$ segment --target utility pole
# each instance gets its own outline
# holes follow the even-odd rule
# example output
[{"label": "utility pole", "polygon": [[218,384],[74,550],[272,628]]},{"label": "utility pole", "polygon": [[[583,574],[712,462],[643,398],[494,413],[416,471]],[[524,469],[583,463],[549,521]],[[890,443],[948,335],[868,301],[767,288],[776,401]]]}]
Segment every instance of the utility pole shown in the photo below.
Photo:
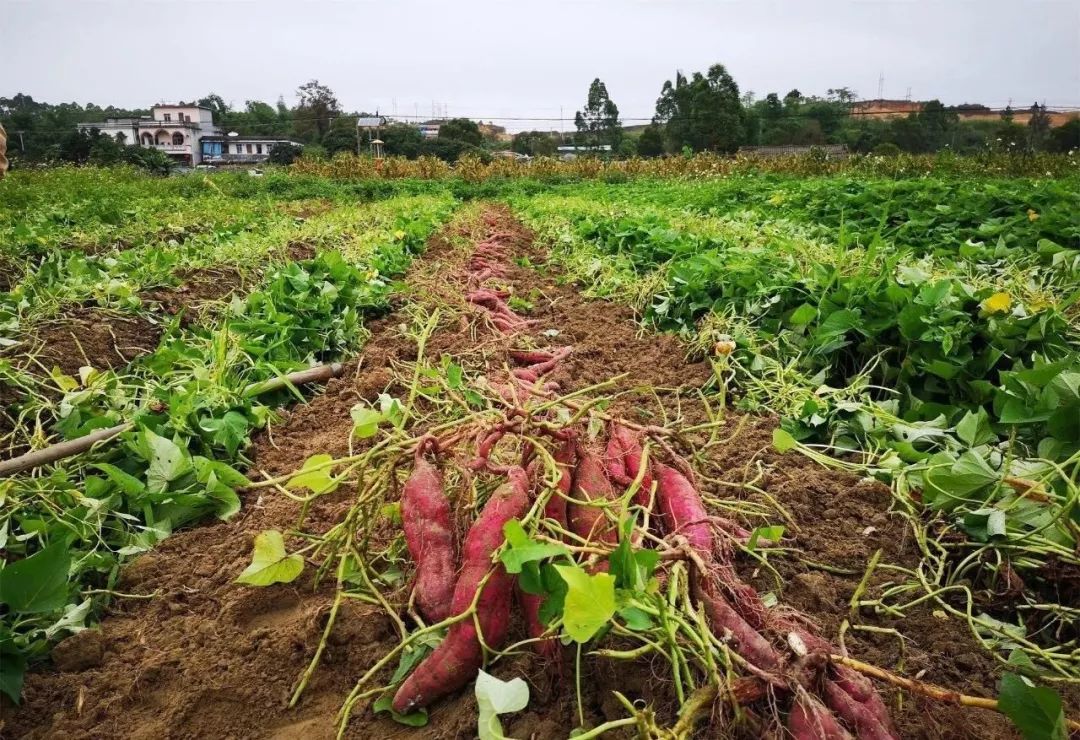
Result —
[{"label": "utility pole", "polygon": [[884,84],[885,78],[882,70],[879,74],[878,89],[878,99],[883,101],[883,96]]}]

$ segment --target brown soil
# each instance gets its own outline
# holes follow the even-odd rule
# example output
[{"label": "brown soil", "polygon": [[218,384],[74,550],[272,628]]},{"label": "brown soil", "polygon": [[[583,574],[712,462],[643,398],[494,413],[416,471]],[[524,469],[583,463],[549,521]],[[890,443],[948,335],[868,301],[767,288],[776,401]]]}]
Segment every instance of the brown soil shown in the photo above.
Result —
[{"label": "brown soil", "polygon": [[60,317],[35,327],[31,343],[38,361],[47,368],[58,366],[65,374],[77,375],[80,367],[88,364],[98,369],[122,367],[138,357],[153,351],[157,347],[161,334],[161,327],[144,317],[96,308],[79,307],[68,311]]},{"label": "brown soil", "polygon": [[[313,588],[309,571],[296,583],[255,590],[232,582],[249,561],[253,537],[264,529],[285,529],[296,523],[297,505],[267,489],[244,495],[244,511],[231,523],[217,523],[178,533],[127,567],[117,590],[151,599],[119,599],[99,629],[69,638],[52,664],[28,674],[23,705],[8,714],[5,736],[39,738],[136,737],[333,738],[336,712],[357,677],[398,643],[393,624],[379,608],[346,600],[322,661],[297,708],[285,708],[295,681],[315,651],[333,596],[329,587]],[[901,519],[888,515],[888,489],[821,468],[798,454],[777,455],[769,444],[774,419],[732,416],[705,458],[703,473],[718,481],[701,487],[715,499],[755,500],[758,494],[740,485],[749,480],[786,506],[799,528],[792,531],[795,554],[769,558],[782,577],[780,583],[750,561],[739,563],[744,577],[818,620],[825,635],[835,638],[870,554],[883,548],[882,562],[912,565],[918,556]],[[575,352],[557,377],[567,389],[583,387],[627,371],[618,408],[648,418],[664,413],[693,422],[703,417],[692,396],[669,391],[655,396],[630,392],[638,384],[672,388],[684,383],[699,384],[708,376],[705,365],[685,362],[683,349],[671,338],[640,334],[625,308],[590,300],[534,271],[514,269],[509,280],[521,296],[541,291],[534,314],[543,322],[529,333],[536,344],[574,344]],[[292,411],[254,446],[255,469],[272,475],[293,472],[311,453],[344,454],[352,425],[348,410],[359,399],[371,400],[394,382],[394,363],[415,358],[415,345],[400,336],[400,314],[369,324],[373,335],[362,355],[318,397]],[[852,656],[888,668],[977,694],[992,696],[998,669],[959,623],[937,617],[928,606],[897,622],[860,612],[856,623],[896,629],[904,637],[848,630],[846,644]],[[497,662],[490,671],[501,678],[524,675],[533,688],[529,709],[503,721],[509,737],[542,739],[565,738],[577,722],[569,659],[560,680],[552,680],[534,657],[524,654]],[[586,721],[595,723],[626,716],[611,690],[651,702],[665,721],[672,718],[675,702],[663,665],[585,660],[582,682]],[[902,737],[1011,738],[1015,735],[998,715],[888,694]],[[470,689],[433,705],[427,728],[403,728],[359,703],[346,735],[358,738],[470,738],[476,734],[476,703]],[[460,275],[460,256],[443,234],[409,276],[418,299],[451,301],[451,291],[442,289]],[[429,342],[429,355],[449,354],[475,370],[503,341],[465,320],[440,329]],[[326,528],[348,507],[349,489],[317,501],[306,525]],[[716,728],[699,732],[701,738],[729,735]],[[885,576],[874,577],[868,595],[875,595]],[[521,233],[520,250],[530,250],[529,235]],[[848,573],[830,574],[808,560]]]},{"label": "brown soil", "polygon": [[159,304],[164,312],[173,315],[183,312],[183,323],[187,325],[196,321],[202,316],[206,304],[226,299],[233,291],[243,287],[244,277],[239,271],[233,268],[179,270],[174,274],[180,283],[178,287],[164,287],[144,292],[141,297],[146,301]]}]

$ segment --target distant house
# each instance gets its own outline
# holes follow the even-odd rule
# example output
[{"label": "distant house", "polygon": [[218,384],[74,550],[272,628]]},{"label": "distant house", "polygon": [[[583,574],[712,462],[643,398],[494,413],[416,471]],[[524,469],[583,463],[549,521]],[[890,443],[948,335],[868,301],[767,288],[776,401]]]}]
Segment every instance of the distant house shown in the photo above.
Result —
[{"label": "distant house", "polygon": [[229,136],[214,135],[203,137],[200,142],[200,159],[202,164],[243,164],[265,162],[276,145],[285,144],[301,147],[300,143],[281,137],[247,136]]},{"label": "distant house", "polygon": [[584,146],[565,145],[557,147],[558,156],[562,159],[568,161],[575,159],[580,155],[586,155],[600,153],[610,153],[613,147],[607,143],[602,145]]},{"label": "distant house", "polygon": [[435,120],[430,120],[419,124],[418,129],[422,137],[426,140],[437,139],[443,121]]},{"label": "distant house", "polygon": [[131,146],[140,145],[162,151],[181,164],[192,165],[203,163],[249,163],[265,161],[274,145],[289,140],[278,137],[226,137],[218,126],[213,123],[212,111],[208,108],[195,105],[160,104],[151,108],[151,116],[138,118],[112,118],[102,122],[79,123],[78,128],[85,131],[95,129],[115,139],[118,143]]},{"label": "distant house", "polygon": [[827,145],[791,145],[769,146],[748,146],[740,147],[737,153],[741,156],[764,158],[804,155],[814,151],[820,151],[830,159],[845,159],[848,155],[848,149],[843,145]]}]

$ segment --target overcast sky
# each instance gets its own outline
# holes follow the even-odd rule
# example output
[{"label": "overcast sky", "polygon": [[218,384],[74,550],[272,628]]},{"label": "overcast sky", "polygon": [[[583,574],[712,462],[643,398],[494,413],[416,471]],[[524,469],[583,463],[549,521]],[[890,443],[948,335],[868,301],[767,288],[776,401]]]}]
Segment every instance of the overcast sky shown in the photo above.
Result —
[{"label": "overcast sky", "polygon": [[690,72],[723,62],[744,91],[784,93],[795,86],[805,94],[824,94],[828,87],[850,86],[863,98],[877,97],[880,73],[886,98],[939,99],[947,103],[979,102],[996,107],[1044,101],[1057,106],[1080,106],[1080,0],[996,0],[818,1],[550,0],[397,0],[324,2],[320,0],[187,1],[0,0],[0,97],[24,91],[39,100],[147,107],[154,102],[196,99],[212,91],[238,107],[248,99],[294,102],[296,86],[314,77],[333,88],[345,109],[428,116],[437,104],[453,117],[555,119],[503,121],[510,129],[558,127],[561,114],[570,126],[594,76],[603,79],[627,123],[651,116],[661,85],[679,69]]}]

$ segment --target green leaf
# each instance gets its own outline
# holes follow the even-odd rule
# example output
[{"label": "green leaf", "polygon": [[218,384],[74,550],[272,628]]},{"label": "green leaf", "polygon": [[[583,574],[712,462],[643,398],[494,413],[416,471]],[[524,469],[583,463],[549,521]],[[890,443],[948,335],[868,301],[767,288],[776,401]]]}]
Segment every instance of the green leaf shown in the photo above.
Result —
[{"label": "green leaf", "polygon": [[300,554],[287,554],[281,532],[274,530],[267,530],[256,536],[251,564],[241,573],[236,582],[254,586],[266,586],[276,583],[287,583],[296,579],[303,570],[304,560]]},{"label": "green leaf", "polygon": [[107,463],[98,463],[93,466],[105,474],[107,478],[119,487],[121,491],[129,496],[137,497],[146,492],[146,485],[137,478],[127,473],[115,466]]},{"label": "green leaf", "polygon": [[817,317],[818,311],[816,307],[807,303],[804,303],[794,310],[788,320],[790,324],[798,326],[809,324]]},{"label": "green leaf", "polygon": [[67,603],[68,591],[68,576],[71,560],[67,543],[56,542],[28,557],[9,564],[0,571],[0,603],[6,604],[11,612],[25,614],[51,612],[60,609]]},{"label": "green leaf", "polygon": [[174,441],[158,435],[148,429],[142,429],[142,442],[143,450],[148,453],[149,467],[147,473],[148,488],[150,493],[161,493],[168,489],[168,484],[177,479],[191,470],[191,460],[186,450],[181,449]]},{"label": "green leaf", "polygon": [[211,441],[227,450],[230,457],[234,457],[242,444],[246,441],[249,428],[248,420],[244,415],[236,411],[229,411],[220,418],[206,418],[201,421],[200,428],[211,435]]},{"label": "green leaf", "polygon": [[0,693],[7,695],[16,705],[20,702],[26,666],[26,661],[24,656],[18,653],[5,651],[0,651]]},{"label": "green leaf", "polygon": [[977,413],[967,412],[956,426],[957,436],[970,447],[976,447],[988,443],[996,438],[991,428],[989,417],[985,409],[979,408]]},{"label": "green leaf", "polygon": [[773,543],[779,543],[785,531],[785,527],[781,525],[766,526],[758,527],[752,531],[747,544],[747,549],[751,551],[755,551],[758,540],[763,538]]},{"label": "green leaf", "polygon": [[1064,713],[1060,696],[1052,689],[1034,686],[1018,675],[1007,673],[1002,677],[998,702],[998,707],[1013,723],[1020,731],[1026,740],[1063,740],[1067,737]]},{"label": "green leaf", "polygon": [[500,555],[500,559],[508,573],[515,574],[521,573],[523,564],[561,555],[570,556],[570,551],[564,546],[559,544],[538,542],[528,537],[518,520],[513,519],[505,523],[503,530],[506,540],[510,547],[503,549]]},{"label": "green leaf", "polygon": [[378,397],[381,413],[383,418],[396,427],[400,427],[404,420],[404,409],[401,403],[396,398],[384,393]]},{"label": "green leaf", "polygon": [[636,631],[644,631],[652,628],[654,624],[652,617],[646,612],[634,606],[630,606],[622,608],[618,611],[618,615],[623,619],[627,628]]},{"label": "green leaf", "polygon": [[479,709],[478,724],[478,733],[480,740],[506,740],[498,715],[522,711],[529,703],[529,687],[520,677],[505,682],[480,670],[476,680],[474,689]]},{"label": "green leaf", "polygon": [[456,390],[462,387],[463,379],[463,374],[461,366],[451,362],[446,367],[446,377],[449,388]]},{"label": "green leaf", "polygon": [[797,442],[793,436],[782,428],[777,428],[773,431],[772,438],[773,447],[780,453],[786,453],[797,446]]},{"label": "green leaf", "polygon": [[373,437],[377,432],[378,426],[383,420],[383,415],[375,410],[362,403],[358,403],[351,408],[350,415],[353,421],[353,435],[358,438],[363,439]]},{"label": "green leaf", "polygon": [[585,643],[610,621],[616,610],[614,577],[607,573],[588,574],[579,566],[563,566],[557,565],[553,567],[566,583],[568,588],[563,607],[563,622],[566,633],[576,642]]},{"label": "green leaf", "polygon": [[286,484],[287,488],[295,490],[301,488],[307,488],[314,494],[330,493],[337,488],[338,483],[333,477],[332,472],[333,466],[329,464],[334,460],[333,456],[328,454],[318,454],[310,457],[306,460],[299,471]]},{"label": "green leaf", "polygon": [[392,719],[400,724],[412,727],[421,727],[426,726],[428,719],[428,714],[426,708],[421,708],[415,711],[405,714],[401,714],[395,711],[392,706],[393,700],[393,694],[389,692],[380,697],[372,706],[374,713],[389,712]]}]

